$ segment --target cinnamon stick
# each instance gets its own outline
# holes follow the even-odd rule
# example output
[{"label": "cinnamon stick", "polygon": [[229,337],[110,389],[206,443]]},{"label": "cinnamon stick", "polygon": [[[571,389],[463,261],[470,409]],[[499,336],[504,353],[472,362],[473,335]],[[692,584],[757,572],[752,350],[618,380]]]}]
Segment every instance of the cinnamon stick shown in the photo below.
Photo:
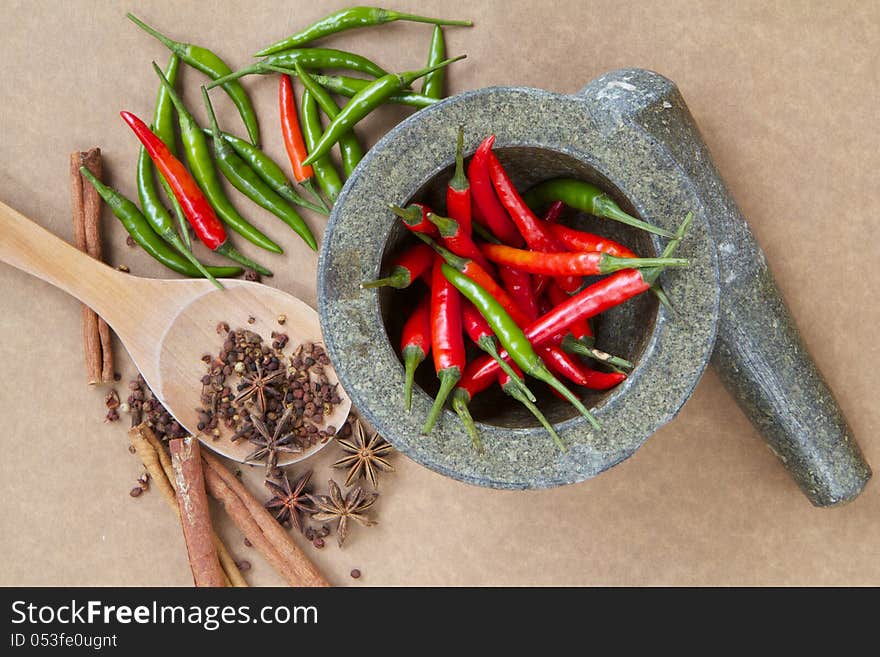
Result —
[{"label": "cinnamon stick", "polygon": [[219,587],[224,585],[224,577],[214,542],[214,531],[211,522],[205,486],[199,441],[190,435],[188,438],[170,440],[169,445],[175,476],[178,506],[190,565],[196,587]]},{"label": "cinnamon stick", "polygon": [[[82,251],[99,260],[103,260],[100,233],[101,199],[94,187],[84,182],[79,170],[80,166],[85,166],[99,179],[102,175],[102,164],[100,148],[94,148],[88,151],[70,153],[71,202],[75,245]],[[89,384],[113,381],[114,369],[110,330],[106,323],[84,304],[82,310],[82,323],[87,379]]]},{"label": "cinnamon stick", "polygon": [[202,452],[202,458],[206,483],[211,494],[223,504],[232,519],[249,540],[292,587],[319,587],[330,586],[308,558],[293,541],[289,535],[263,506],[233,474],[210,452]]},{"label": "cinnamon stick", "polygon": [[[150,476],[154,486],[159,490],[179,519],[179,512],[176,494],[174,487],[174,470],[169,456],[165,447],[152,430],[143,423],[131,428],[129,432],[129,439]],[[214,543],[221,566],[224,572],[226,584],[235,587],[247,587],[248,585],[230,552],[219,536],[214,532]]]}]

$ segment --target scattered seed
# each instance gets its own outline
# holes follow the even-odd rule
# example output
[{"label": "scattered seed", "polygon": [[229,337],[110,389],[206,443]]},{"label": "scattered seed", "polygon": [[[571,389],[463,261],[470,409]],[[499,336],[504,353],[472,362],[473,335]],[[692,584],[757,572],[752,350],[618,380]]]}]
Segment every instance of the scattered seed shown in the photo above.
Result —
[{"label": "scattered seed", "polygon": [[246,536],[244,539],[244,545],[247,547],[252,547],[252,544]]},{"label": "scattered seed", "polygon": [[130,273],[130,269],[127,265],[121,264],[119,265],[118,265],[116,269],[121,272],[126,273]]},{"label": "scattered seed", "polygon": [[236,561],[236,566],[238,567],[240,571],[246,571],[250,570],[251,566],[250,562],[246,560]]},{"label": "scattered seed", "polygon": [[286,315],[282,314],[277,317],[277,321],[279,325],[283,325],[286,323],[287,317]]},{"label": "scattered seed", "polygon": [[107,394],[105,398],[105,404],[108,409],[112,409],[119,408],[120,404],[120,399],[118,394],[115,389],[111,389]]},{"label": "scattered seed", "polygon": [[361,576],[361,571],[356,568],[351,570],[350,575],[353,579],[359,579]]},{"label": "scattered seed", "polygon": [[132,488],[128,494],[132,497],[139,497],[144,491],[143,487],[138,486],[133,488]]}]

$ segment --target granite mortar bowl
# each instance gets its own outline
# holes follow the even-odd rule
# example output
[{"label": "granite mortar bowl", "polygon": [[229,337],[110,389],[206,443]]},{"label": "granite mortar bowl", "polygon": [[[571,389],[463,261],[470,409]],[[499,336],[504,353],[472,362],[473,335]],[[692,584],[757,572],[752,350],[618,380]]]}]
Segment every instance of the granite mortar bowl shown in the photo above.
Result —
[{"label": "granite mortar bowl", "polygon": [[[656,430],[675,416],[703,373],[713,346],[718,310],[719,288],[715,250],[698,200],[692,196],[686,180],[653,143],[603,117],[610,109],[586,96],[565,96],[534,89],[489,88],[454,96],[403,121],[374,146],[349,179],[332,212],[320,254],[318,278],[319,314],[327,349],[341,383],[360,413],[398,450],[435,471],[472,484],[515,489],[557,486],[590,478],[627,458]],[[538,404],[570,449],[563,454],[525,408],[496,390],[479,395],[470,405],[486,448],[478,454],[455,414],[447,409],[430,435],[419,434],[437,387],[430,358],[419,370],[411,413],[404,412],[404,375],[398,347],[405,314],[423,288],[419,282],[409,291],[361,289],[360,282],[378,277],[393,257],[413,239],[388,210],[388,204],[420,200],[442,210],[444,189],[452,169],[458,125],[464,126],[466,157],[488,133],[496,134],[496,152],[520,190],[557,175],[578,178],[600,185],[628,212],[673,231],[689,210],[696,220],[677,254],[690,259],[689,269],[666,272],[661,281],[676,307],[672,314],[647,293],[597,317],[594,326],[599,347],[636,363],[627,381],[606,393],[576,390],[603,425],[597,432],[570,405],[542,390]],[[568,211],[563,222],[595,231],[628,244],[642,256],[658,255],[664,241],[622,224]],[[530,386],[536,393],[544,387],[534,380]]]}]

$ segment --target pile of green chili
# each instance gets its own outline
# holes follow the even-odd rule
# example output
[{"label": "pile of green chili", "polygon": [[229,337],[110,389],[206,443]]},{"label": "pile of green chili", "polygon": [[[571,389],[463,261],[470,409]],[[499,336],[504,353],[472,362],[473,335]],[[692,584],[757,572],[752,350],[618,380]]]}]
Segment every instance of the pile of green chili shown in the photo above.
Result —
[{"label": "pile of green chili", "polygon": [[[326,215],[365,152],[354,130],[356,124],[384,103],[398,103],[421,109],[442,99],[446,66],[464,57],[446,58],[443,26],[471,26],[471,21],[438,19],[374,7],[350,7],[333,13],[257,52],[258,62],[235,71],[214,51],[203,46],[172,39],[129,12],[127,18],[170,50],[171,56],[165,71],[153,64],[160,83],[151,125],[126,111],[122,115],[142,143],[135,173],[140,206],[96,180],[92,181],[136,243],[165,266],[184,275],[207,277],[220,287],[214,275],[233,276],[242,273],[242,267],[206,267],[193,255],[190,230],[212,251],[241,264],[254,275],[271,275],[271,271],[242,254],[234,247],[225,226],[254,245],[272,253],[283,253],[280,245],[250,222],[227,195],[221,176],[246,198],[278,217],[300,236],[309,249],[317,250],[317,241],[300,208]],[[312,45],[321,38],[354,29],[381,25],[396,21],[408,21],[434,25],[425,66],[412,71],[391,74],[368,58],[355,53]],[[239,79],[251,73],[278,75],[280,126],[294,184],[281,166],[260,149],[261,131],[253,102]],[[201,89],[208,125],[200,125],[176,88],[181,61],[209,78]],[[208,90],[220,86],[237,109],[248,139],[235,135],[219,126]],[[298,78],[303,88],[299,106],[295,100],[293,80]],[[328,75],[340,69],[357,72],[364,77]],[[330,151],[338,145],[342,171],[338,170]],[[420,92],[410,87],[418,78],[424,78]],[[342,105],[333,96],[342,97]]]}]

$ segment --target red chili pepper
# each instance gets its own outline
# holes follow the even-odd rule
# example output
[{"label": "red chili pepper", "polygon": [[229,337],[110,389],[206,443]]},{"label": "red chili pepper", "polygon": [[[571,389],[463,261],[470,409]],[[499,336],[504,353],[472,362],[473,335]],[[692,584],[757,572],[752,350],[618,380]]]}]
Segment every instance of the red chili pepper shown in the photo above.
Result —
[{"label": "red chili pepper", "polygon": [[405,407],[408,413],[410,411],[415,371],[420,363],[425,360],[431,349],[431,295],[429,293],[424,295],[410,315],[403,327],[401,341],[401,353],[405,368]]},{"label": "red chili pepper", "polygon": [[464,172],[463,159],[463,128],[459,126],[456,154],[456,165],[454,174],[447,185],[446,198],[447,212],[451,218],[458,222],[462,233],[470,238],[471,232],[472,212],[470,184]]},{"label": "red chili pepper", "polygon": [[428,220],[428,215],[432,212],[428,206],[418,203],[413,203],[405,208],[392,204],[388,206],[403,222],[406,227],[411,231],[415,233],[422,233],[435,238],[440,235],[436,226]]},{"label": "red chili pepper", "polygon": [[490,274],[477,263],[471,259],[459,257],[438,244],[422,233],[417,233],[419,237],[433,248],[447,264],[459,271],[478,284],[497,300],[518,325],[523,326],[529,324],[529,319],[502,287],[494,280]]},{"label": "red chili pepper", "polygon": [[488,337],[494,339],[494,334],[485,319],[470,302],[465,301],[462,307],[462,318],[464,331],[475,345],[480,346],[480,343]]},{"label": "red chili pepper", "polygon": [[[555,224],[559,219],[566,205],[561,201],[556,201],[550,205],[544,216],[543,221],[548,224]],[[538,275],[533,278],[533,289],[535,298],[541,298],[543,293],[552,278]]]},{"label": "red chili pepper", "polygon": [[[500,359],[498,352],[498,342],[489,324],[473,304],[465,300],[462,306],[462,319],[465,332],[474,343],[497,361],[502,371],[506,371],[510,375],[516,374],[508,363]],[[534,403],[535,397],[525,384],[520,374],[514,383],[528,400]]]},{"label": "red chili pepper", "polygon": [[550,205],[545,214],[543,221],[548,224],[556,224],[560,218],[565,207],[564,201],[555,201]]},{"label": "red chili pepper", "polygon": [[172,155],[166,144],[153,133],[145,123],[136,116],[123,110],[120,115],[132,129],[170,186],[182,209],[203,243],[213,252],[227,240],[225,229],[196,182],[183,164]]},{"label": "red chili pepper", "polygon": [[514,302],[522,311],[528,321],[525,325],[536,319],[540,314],[532,286],[532,276],[526,272],[502,264],[498,270],[504,288]]},{"label": "red chili pepper", "polygon": [[624,258],[634,258],[638,257],[631,249],[615,241],[587,232],[578,230],[559,224],[550,224],[549,229],[562,245],[571,251],[592,252],[602,252],[614,256]]},{"label": "red chili pepper", "polygon": [[[401,289],[409,287],[415,280],[429,273],[433,264],[435,254],[432,248],[425,244],[417,244],[403,251],[392,263],[391,273],[387,276],[371,281],[361,283],[362,288],[376,288],[386,286]],[[430,278],[426,281],[430,286]]]},{"label": "red chili pepper", "polygon": [[542,358],[549,368],[558,374],[564,376],[577,385],[596,390],[605,390],[617,385],[626,379],[626,374],[615,372],[608,373],[598,371],[587,367],[580,363],[558,345],[554,343],[543,346],[540,352]]},{"label": "red chili pepper", "polygon": [[312,166],[303,166],[302,162],[309,156],[303,137],[298,118],[292,83],[289,76],[282,74],[279,78],[279,104],[282,136],[292,167],[295,180],[300,183],[315,176]]},{"label": "red chili pepper", "polygon": [[480,246],[483,253],[490,261],[519,269],[531,273],[554,276],[561,287],[565,289],[562,282],[566,275],[581,276],[606,274],[625,269],[687,266],[688,260],[677,258],[622,258],[599,252],[540,252],[514,248],[504,245],[487,243]]},{"label": "red chili pepper", "polygon": [[516,227],[511,220],[495,193],[490,176],[488,162],[495,139],[495,135],[489,135],[479,146],[471,159],[468,169],[468,178],[470,183],[473,205],[475,209],[474,216],[486,228],[505,244],[519,246],[523,244],[523,239]]},{"label": "red chili pepper", "polygon": [[436,254],[432,274],[430,319],[431,323],[432,350],[436,373],[440,381],[440,389],[422,430],[423,434],[430,432],[438,417],[449,394],[456,385],[465,366],[466,358],[462,329],[461,293],[444,277],[441,267],[444,261],[442,257]]},{"label": "red chili pepper", "polygon": [[[560,252],[565,250],[548,229],[546,225],[537,218],[522,198],[494,153],[490,151],[487,156],[487,164],[491,181],[503,207],[507,210],[516,227],[524,239],[527,246],[533,251],[546,252]],[[566,292],[572,293],[579,289],[582,283],[579,277],[561,273],[559,283]]]},{"label": "red chili pepper", "polygon": [[[569,327],[571,333],[575,338],[592,344],[594,340],[594,336],[588,319],[582,319],[575,322]],[[552,280],[547,289],[547,297],[552,307],[557,306],[563,303],[568,299],[568,295],[557,285]]]},{"label": "red chili pepper", "polygon": [[[571,296],[563,303],[555,307],[527,326],[525,334],[533,345],[538,346],[563,333],[577,320],[592,317],[648,290],[657,278],[654,270],[650,270],[643,275],[639,270],[628,269],[611,275]],[[460,386],[477,393],[488,388],[495,379],[500,368],[490,356],[475,359],[469,363],[465,369]],[[501,357],[510,362],[506,352],[502,350]]]},{"label": "red chili pepper", "polygon": [[494,272],[494,268],[480,250],[472,238],[469,231],[465,231],[463,224],[452,217],[444,217],[431,212],[427,216],[428,220],[437,228],[445,246],[451,251],[460,257],[472,259],[490,273]]}]

